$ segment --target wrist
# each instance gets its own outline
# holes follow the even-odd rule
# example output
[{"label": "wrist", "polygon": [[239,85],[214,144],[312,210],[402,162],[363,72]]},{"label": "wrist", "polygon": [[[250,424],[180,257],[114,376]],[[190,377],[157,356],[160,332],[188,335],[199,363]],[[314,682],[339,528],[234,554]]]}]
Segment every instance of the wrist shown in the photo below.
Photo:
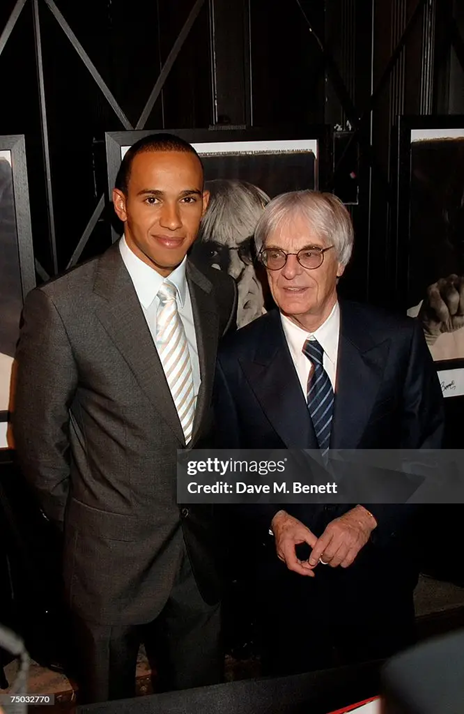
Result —
[{"label": "wrist", "polygon": [[285,511],[281,509],[276,513],[272,519],[270,526],[269,533],[270,535],[274,535],[275,528],[278,523],[281,519],[282,517],[287,515]]},{"label": "wrist", "polygon": [[441,334],[439,330],[435,330],[431,331],[423,323],[422,328],[423,326],[423,331],[426,343],[429,347],[433,346],[440,335]]},{"label": "wrist", "polygon": [[366,525],[372,530],[376,528],[378,524],[376,519],[372,513],[364,506],[358,503],[357,507],[359,514],[362,518]]},{"label": "wrist", "polygon": [[425,337],[426,343],[428,347],[432,347],[434,345],[438,338],[438,335],[425,335]]}]

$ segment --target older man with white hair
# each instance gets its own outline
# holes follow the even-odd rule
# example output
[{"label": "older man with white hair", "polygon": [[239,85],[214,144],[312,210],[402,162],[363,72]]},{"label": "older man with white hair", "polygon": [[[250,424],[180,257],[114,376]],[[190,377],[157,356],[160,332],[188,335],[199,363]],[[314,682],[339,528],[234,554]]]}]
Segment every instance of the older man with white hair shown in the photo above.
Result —
[{"label": "older man with white hair", "polygon": [[[219,356],[216,401],[221,446],[229,448],[281,449],[319,449],[325,456],[329,449],[397,449],[440,448],[442,439],[443,419],[442,395],[435,370],[418,321],[372,307],[338,299],[337,284],[351,256],[354,232],[348,211],[334,195],[312,191],[301,191],[281,195],[268,204],[257,226],[255,237],[260,259],[266,268],[270,289],[278,310],[271,311],[225,340]],[[356,504],[335,506],[308,504],[244,506],[236,514],[257,544],[255,569],[266,673],[279,675],[326,667],[339,663],[386,657],[408,645],[414,638],[413,590],[418,578],[407,535],[414,526],[413,512],[410,506]]]}]

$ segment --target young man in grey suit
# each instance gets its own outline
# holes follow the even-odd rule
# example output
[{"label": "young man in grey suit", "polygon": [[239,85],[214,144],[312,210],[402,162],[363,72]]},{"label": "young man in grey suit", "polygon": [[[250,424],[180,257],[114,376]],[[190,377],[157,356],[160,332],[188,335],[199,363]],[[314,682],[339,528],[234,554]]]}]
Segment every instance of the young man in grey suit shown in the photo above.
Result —
[{"label": "young man in grey suit", "polygon": [[[366,305],[337,299],[337,284],[350,258],[353,244],[353,229],[348,211],[334,195],[305,191],[281,195],[268,204],[256,228],[255,238],[277,308],[226,339],[218,358],[217,403],[221,445],[229,448],[282,449],[319,449],[325,456],[330,449],[432,449],[441,447],[444,422],[442,399],[438,378],[419,322]],[[259,613],[263,626],[265,664],[269,673],[282,675],[362,660],[387,657],[411,642],[414,635],[413,591],[418,575],[407,535],[414,523],[412,507],[404,505],[324,505],[298,504],[240,507],[257,548],[256,579],[259,590]],[[238,513],[233,528],[239,529]]]},{"label": "young man in grey suit", "polygon": [[221,681],[222,660],[219,644],[219,593],[213,548],[215,542],[210,509],[178,506],[176,498],[176,450],[207,445],[212,425],[210,405],[218,339],[235,325],[236,285],[230,277],[215,269],[203,274],[185,257],[196,237],[210,196],[204,189],[202,164],[193,147],[175,136],[157,133],[134,144],[124,156],[113,194],[114,209],[124,225],[124,237],[102,255],[28,294],[17,355],[18,379],[13,426],[19,460],[24,473],[37,492],[46,515],[64,530],[64,579],[67,598],[76,623],[82,703],[134,696],[136,658],[144,624],[154,623],[160,685],[165,689],[187,688]]}]

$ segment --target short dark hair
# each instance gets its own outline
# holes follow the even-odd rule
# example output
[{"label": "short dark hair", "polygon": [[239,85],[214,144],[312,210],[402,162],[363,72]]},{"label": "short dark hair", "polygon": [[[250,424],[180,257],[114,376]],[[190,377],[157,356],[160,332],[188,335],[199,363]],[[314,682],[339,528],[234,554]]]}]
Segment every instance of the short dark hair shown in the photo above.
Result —
[{"label": "short dark hair", "polygon": [[203,168],[201,160],[198,154],[191,144],[176,135],[162,132],[146,136],[135,143],[127,150],[119,168],[115,183],[115,188],[127,195],[132,165],[135,156],[140,153],[153,152],[169,152],[169,151],[190,153],[195,155]]}]

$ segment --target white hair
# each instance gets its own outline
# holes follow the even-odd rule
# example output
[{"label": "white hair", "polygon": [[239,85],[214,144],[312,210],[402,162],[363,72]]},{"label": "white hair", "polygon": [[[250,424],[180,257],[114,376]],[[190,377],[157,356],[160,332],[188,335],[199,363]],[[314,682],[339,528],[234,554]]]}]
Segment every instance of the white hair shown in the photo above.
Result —
[{"label": "white hair", "polygon": [[199,242],[211,240],[215,240],[226,245],[230,245],[253,236],[256,224],[265,206],[269,203],[270,199],[268,195],[258,187],[248,182],[232,179],[214,179],[205,183],[205,189],[209,190],[211,195],[209,205],[205,215],[202,220],[198,238]]},{"label": "white hair", "polygon": [[266,207],[255,229],[255,244],[258,255],[268,236],[284,223],[290,224],[295,217],[300,216],[307,220],[309,229],[313,230],[324,242],[333,244],[335,248],[338,262],[345,266],[349,262],[352,251],[354,236],[353,226],[350,215],[340,199],[333,194],[310,190],[303,190],[282,194],[273,199]]}]

